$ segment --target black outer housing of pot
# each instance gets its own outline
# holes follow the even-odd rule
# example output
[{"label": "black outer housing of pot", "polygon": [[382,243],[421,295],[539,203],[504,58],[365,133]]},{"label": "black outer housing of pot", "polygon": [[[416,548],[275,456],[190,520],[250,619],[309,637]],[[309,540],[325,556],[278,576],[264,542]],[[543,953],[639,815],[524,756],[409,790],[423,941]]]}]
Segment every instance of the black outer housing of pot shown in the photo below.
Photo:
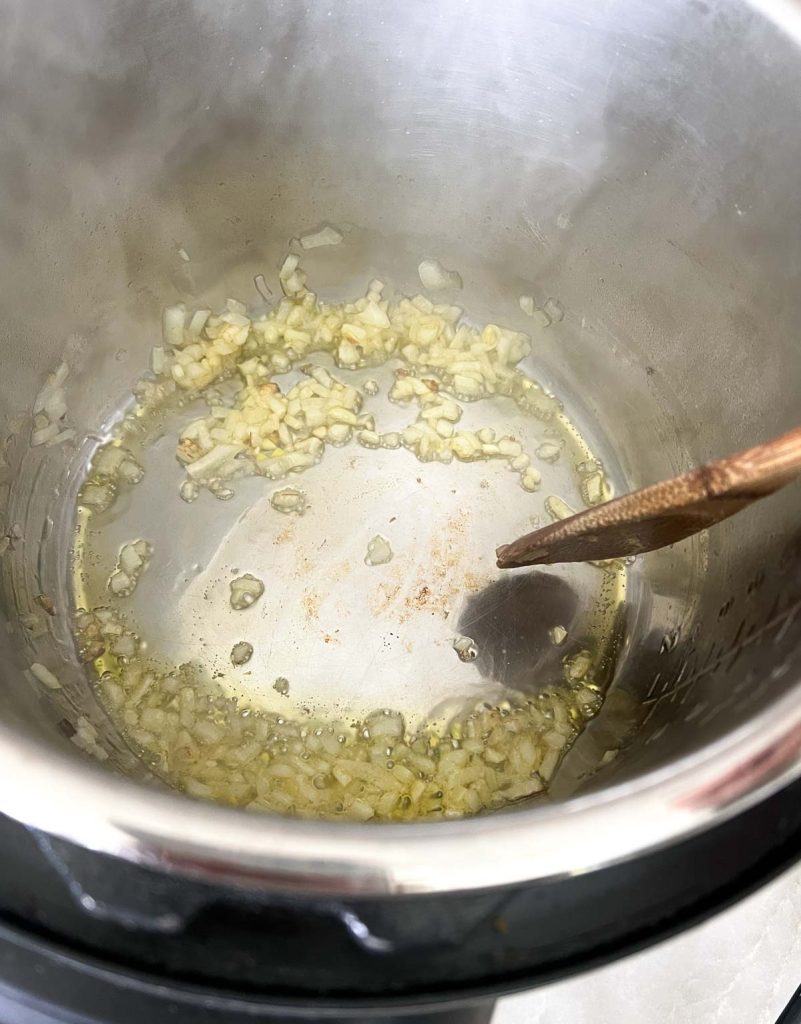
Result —
[{"label": "black outer housing of pot", "polygon": [[[66,843],[0,817],[0,1023],[11,1024],[56,1020],[206,1024],[261,1020],[406,1021],[477,1024],[489,1020],[493,998],[575,973],[646,945],[690,925],[750,891],[795,860],[801,852],[801,780],[734,819],[677,844],[636,859],[582,875],[534,885],[492,889],[477,893],[332,900],[274,895],[160,873]],[[27,1008],[15,1016],[14,1005]]]}]

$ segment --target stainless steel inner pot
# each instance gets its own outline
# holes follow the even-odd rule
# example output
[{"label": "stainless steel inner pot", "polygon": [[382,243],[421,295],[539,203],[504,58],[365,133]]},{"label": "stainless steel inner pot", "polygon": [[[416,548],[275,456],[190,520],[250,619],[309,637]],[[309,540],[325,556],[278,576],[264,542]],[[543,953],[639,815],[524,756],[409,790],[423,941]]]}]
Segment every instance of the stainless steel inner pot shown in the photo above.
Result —
[{"label": "stainless steel inner pot", "polygon": [[[70,416],[87,437],[98,433],[149,358],[163,305],[190,294],[243,294],[260,271],[274,274],[289,238],[326,220],[353,229],[347,263],[325,283],[330,289],[387,264],[402,286],[422,255],[435,253],[496,316],[522,328],[520,292],[559,297],[566,319],[541,338],[535,366],[556,392],[572,396],[612,449],[623,482],[635,487],[797,425],[801,377],[797,335],[801,314],[801,68],[799,15],[792,5],[685,0],[548,3],[349,3],[76,2],[7,3],[0,14],[2,133],[0,140],[0,227],[3,370],[0,391],[7,449],[2,486],[3,528],[13,539],[2,561],[2,686],[0,690],[0,812],[90,848],[164,866],[306,892],[445,892],[564,876],[636,856],[734,815],[801,774],[801,647],[796,620],[801,591],[797,485],[699,539],[641,559],[619,634],[607,702],[565,761],[549,802],[472,820],[370,828],[236,813],[152,787],[108,725],[109,764],[94,763],[68,741],[62,722],[96,710],[90,689],[73,664],[62,610],[35,641],[19,624],[40,589],[62,596],[67,586],[62,527],[74,479],[75,447],[30,451],[31,408],[47,373],[66,357]],[[35,687],[24,673],[32,660],[63,663],[65,690],[56,694]]]}]

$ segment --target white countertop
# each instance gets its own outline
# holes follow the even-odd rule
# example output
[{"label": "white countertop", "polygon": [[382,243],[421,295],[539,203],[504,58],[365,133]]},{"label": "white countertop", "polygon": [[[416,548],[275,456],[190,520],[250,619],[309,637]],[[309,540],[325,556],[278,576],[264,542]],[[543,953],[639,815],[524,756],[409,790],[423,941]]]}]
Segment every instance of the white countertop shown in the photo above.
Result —
[{"label": "white countertop", "polygon": [[801,981],[801,864],[718,916],[676,937],[590,973],[500,1001],[491,1024],[721,1024],[773,1024]]}]

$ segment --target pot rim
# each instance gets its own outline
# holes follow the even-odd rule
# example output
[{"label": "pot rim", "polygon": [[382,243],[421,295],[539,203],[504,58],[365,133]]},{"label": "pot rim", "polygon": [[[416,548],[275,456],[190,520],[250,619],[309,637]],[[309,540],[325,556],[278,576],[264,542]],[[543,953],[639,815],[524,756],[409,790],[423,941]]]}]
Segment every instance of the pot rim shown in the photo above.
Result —
[{"label": "pot rim", "polygon": [[801,776],[801,702],[793,688],[770,707],[714,743],[637,778],[565,802],[470,819],[424,823],[357,824],[284,818],[196,801],[177,793],[154,790],[51,749],[0,724],[0,813],[87,848],[159,870],[275,892],[298,892],[318,896],[373,896],[408,893],[450,893],[550,881],[601,869],[677,842],[739,814]]}]

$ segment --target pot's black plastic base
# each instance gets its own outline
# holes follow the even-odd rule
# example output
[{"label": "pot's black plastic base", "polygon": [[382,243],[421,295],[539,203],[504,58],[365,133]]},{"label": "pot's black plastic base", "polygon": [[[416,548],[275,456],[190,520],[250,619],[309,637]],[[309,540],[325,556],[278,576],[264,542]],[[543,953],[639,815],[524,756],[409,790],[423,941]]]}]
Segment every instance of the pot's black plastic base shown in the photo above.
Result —
[{"label": "pot's black plastic base", "polygon": [[339,1007],[308,1001],[305,1006],[256,997],[248,998],[182,985],[166,985],[132,972],[120,972],[86,959],[79,961],[41,943],[30,943],[24,937],[0,926],[0,973],[15,980],[16,987],[0,984],[0,1024],[157,1024],[168,1021],[172,1024],[300,1024],[313,1021],[322,1024],[489,1024],[494,1010],[494,1000],[427,1007],[423,1005],[388,1007]]},{"label": "pot's black plastic base", "polygon": [[169,876],[98,855],[0,818],[0,984],[5,984],[5,998],[27,1004],[47,1019],[110,1024],[232,1024],[245,1021],[425,1022],[429,1024],[485,1024],[494,997],[571,974],[637,949],[699,920],[751,890],[796,859],[801,851],[801,785],[799,781],[733,820],[669,848],[589,874],[528,886],[470,894],[337,900],[289,898]]}]

